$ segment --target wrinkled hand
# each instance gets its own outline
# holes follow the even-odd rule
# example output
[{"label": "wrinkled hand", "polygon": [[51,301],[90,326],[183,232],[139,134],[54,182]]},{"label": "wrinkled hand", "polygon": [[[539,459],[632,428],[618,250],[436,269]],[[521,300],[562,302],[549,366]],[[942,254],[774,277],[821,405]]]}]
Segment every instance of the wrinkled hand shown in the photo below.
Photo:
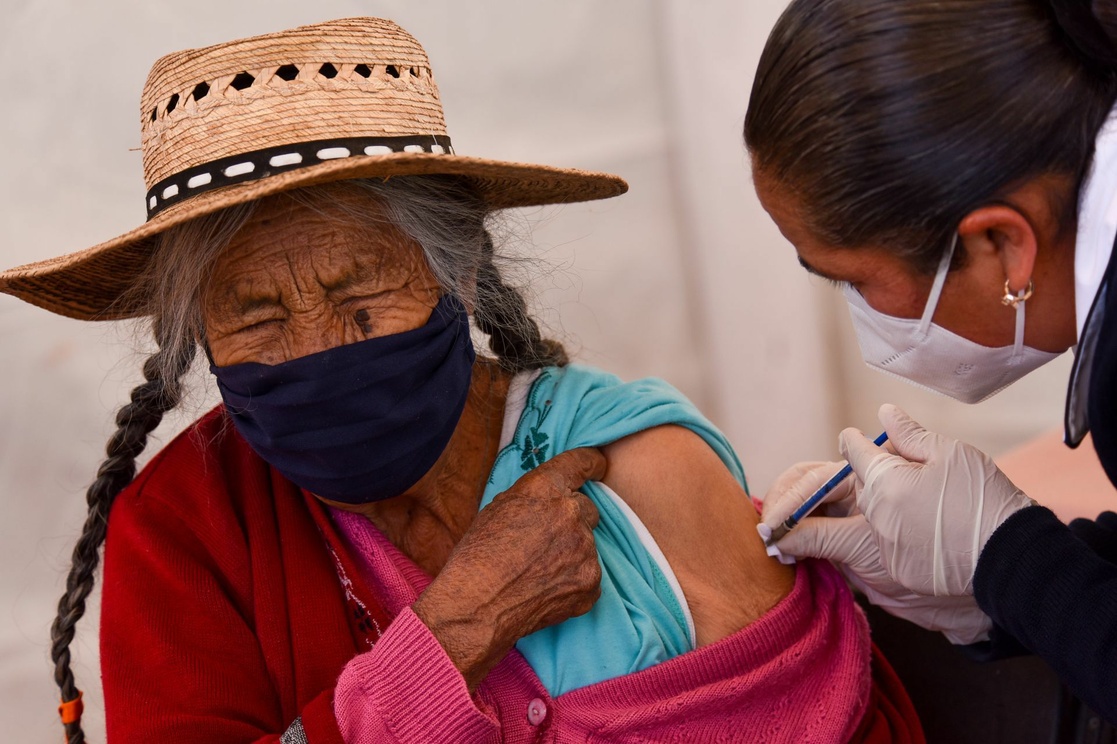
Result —
[{"label": "wrinkled hand", "polygon": [[471,691],[522,636],[589,611],[600,594],[601,571],[592,531],[599,520],[597,509],[585,495],[576,491],[587,481],[603,479],[607,460],[598,449],[583,448],[561,453],[522,477],[483,509],[455,548],[444,568],[415,604],[412,609],[424,621],[462,673]]},{"label": "wrinkled hand", "polygon": [[[948,597],[931,597],[912,592],[893,580],[881,563],[876,541],[868,522],[857,508],[858,479],[852,475],[834,489],[817,509],[778,543],[779,550],[794,556],[830,559],[836,562],[851,584],[865,595],[871,603],[894,615],[932,631],[941,631],[952,643],[967,644],[986,639],[993,623],[980,609],[972,596]],[[764,499],[762,521],[773,528],[780,524],[833,475],[844,466],[844,462],[813,462],[795,465],[779,477]]]}]

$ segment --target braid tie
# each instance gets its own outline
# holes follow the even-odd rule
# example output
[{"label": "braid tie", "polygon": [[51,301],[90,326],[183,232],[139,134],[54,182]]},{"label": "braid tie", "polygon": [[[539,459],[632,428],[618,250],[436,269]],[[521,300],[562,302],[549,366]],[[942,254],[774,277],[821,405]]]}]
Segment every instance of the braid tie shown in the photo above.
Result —
[{"label": "braid tie", "polygon": [[[76,625],[86,611],[86,601],[94,586],[100,548],[105,539],[109,512],[116,497],[134,478],[136,469],[135,460],[145,448],[148,436],[160,423],[165,413],[177,405],[181,397],[181,378],[190,367],[195,351],[193,343],[172,345],[160,340],[160,349],[146,360],[142,370],[146,381],[132,390],[130,401],[118,411],[115,421],[118,428],[110,438],[106,447],[107,456],[87,492],[88,513],[80,536],[72,552],[72,564],[51,630],[51,657],[54,663],[54,678],[61,691],[63,721],[68,744],[84,744],[85,738],[80,722],[80,692],[75,684],[69,647],[74,637]],[[164,379],[162,371],[169,361],[174,379]],[[177,347],[175,358],[168,359],[172,349]]]},{"label": "braid tie", "polygon": [[477,302],[474,317],[479,329],[488,335],[490,347],[499,359],[502,366],[513,373],[546,366],[564,366],[569,363],[569,358],[561,342],[543,338],[539,326],[529,313],[522,293],[504,282],[494,262],[494,248],[491,236],[486,232],[484,237],[483,260],[478,272]]}]

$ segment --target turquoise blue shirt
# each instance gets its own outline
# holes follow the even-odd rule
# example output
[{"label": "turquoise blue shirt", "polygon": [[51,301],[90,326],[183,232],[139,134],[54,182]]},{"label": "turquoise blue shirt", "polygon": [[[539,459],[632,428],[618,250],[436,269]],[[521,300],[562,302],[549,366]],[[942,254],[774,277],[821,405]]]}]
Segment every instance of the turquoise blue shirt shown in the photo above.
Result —
[{"label": "turquoise blue shirt", "polygon": [[[602,571],[601,596],[590,612],[522,638],[516,645],[553,697],[577,688],[641,670],[693,649],[685,615],[667,579],[640,540],[631,523],[599,484],[589,482],[582,490],[598,508],[601,519],[594,533]],[[585,446],[601,446],[646,429],[671,424],[685,426],[703,438],[742,486],[746,487],[743,470],[727,440],[681,393],[664,381],[650,378],[625,384],[609,373],[577,365],[544,369],[531,388],[513,439],[498,455],[483,496],[482,508],[527,472],[561,452]]]}]

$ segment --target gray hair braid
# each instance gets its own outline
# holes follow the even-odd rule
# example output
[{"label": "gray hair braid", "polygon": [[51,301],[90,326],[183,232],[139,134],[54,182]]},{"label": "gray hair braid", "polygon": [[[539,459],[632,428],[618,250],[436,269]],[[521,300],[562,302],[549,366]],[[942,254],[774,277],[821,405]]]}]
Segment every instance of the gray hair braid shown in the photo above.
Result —
[{"label": "gray hair braid", "polygon": [[[51,630],[51,657],[54,664],[54,678],[60,689],[63,704],[80,700],[80,692],[75,684],[69,647],[75,635],[75,626],[85,613],[87,599],[93,588],[100,558],[99,551],[106,534],[109,512],[116,497],[133,480],[136,470],[136,459],[146,446],[148,436],[159,424],[165,413],[176,406],[181,396],[180,380],[190,366],[195,350],[193,344],[174,344],[164,337],[159,337],[160,349],[145,362],[143,369],[145,382],[132,390],[130,402],[119,410],[116,417],[117,430],[109,439],[106,449],[107,456],[87,492],[88,515],[72,555],[72,564]],[[85,741],[79,713],[75,719],[64,724],[68,744],[81,744]]]},{"label": "gray hair braid", "polygon": [[479,329],[489,336],[490,347],[507,370],[515,372],[547,366],[566,366],[569,362],[568,354],[560,342],[543,338],[537,323],[530,315],[521,292],[505,283],[493,260],[493,240],[486,232],[484,258],[477,276],[478,301],[474,317]]}]

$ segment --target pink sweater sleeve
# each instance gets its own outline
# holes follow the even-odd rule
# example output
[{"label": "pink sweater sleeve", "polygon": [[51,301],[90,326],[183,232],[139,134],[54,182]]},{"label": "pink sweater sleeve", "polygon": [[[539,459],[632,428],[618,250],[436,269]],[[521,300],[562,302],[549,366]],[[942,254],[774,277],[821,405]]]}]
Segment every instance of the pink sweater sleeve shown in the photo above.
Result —
[{"label": "pink sweater sleeve", "polygon": [[435,637],[409,607],[400,613],[370,651],[354,658],[345,667],[335,688],[334,711],[343,737],[347,744],[378,744],[392,742],[500,742],[500,727],[497,718],[481,710],[470,695],[464,680]]}]

